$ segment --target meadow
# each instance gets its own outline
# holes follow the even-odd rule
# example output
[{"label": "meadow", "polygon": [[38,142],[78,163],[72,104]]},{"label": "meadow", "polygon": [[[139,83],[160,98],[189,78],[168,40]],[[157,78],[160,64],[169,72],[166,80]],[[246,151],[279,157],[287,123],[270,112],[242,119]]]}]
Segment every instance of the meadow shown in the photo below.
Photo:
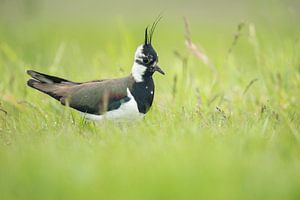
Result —
[{"label": "meadow", "polygon": [[[225,12],[225,17],[220,16],[213,21],[214,14],[203,14],[206,18],[194,11],[184,13],[172,12],[167,10],[154,35],[153,44],[159,56],[159,63],[166,75],[155,74],[156,93],[153,106],[142,121],[120,122],[105,121],[93,123],[82,118],[80,114],[43,94],[33,90],[26,85],[28,77],[25,70],[32,69],[77,81],[82,81],[125,76],[130,73],[136,47],[143,42],[144,28],[155,19],[157,11],[142,17],[140,10],[138,18],[124,14],[104,13],[107,18],[100,17],[92,20],[65,19],[59,15],[54,19],[38,13],[33,16],[25,13],[17,15],[13,11],[1,14],[0,25],[0,199],[193,199],[300,199],[300,22],[299,5],[290,13],[290,1],[280,4],[275,0],[273,6],[266,5],[268,16],[257,11],[253,16],[244,17],[241,10],[234,16],[234,10]],[[251,1],[254,11],[263,4],[258,1]],[[210,12],[215,12],[211,5]]]}]

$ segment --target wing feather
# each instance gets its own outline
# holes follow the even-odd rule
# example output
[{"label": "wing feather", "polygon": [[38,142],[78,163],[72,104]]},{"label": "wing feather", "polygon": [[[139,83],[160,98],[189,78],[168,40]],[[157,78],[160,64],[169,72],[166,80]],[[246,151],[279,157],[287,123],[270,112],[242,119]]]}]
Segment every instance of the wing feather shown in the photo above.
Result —
[{"label": "wing feather", "polygon": [[129,101],[130,99],[127,94],[127,88],[131,89],[134,81],[131,76],[123,78],[117,79],[111,79],[79,83],[66,80],[66,79],[51,76],[37,72],[31,71],[27,73],[35,79],[28,80],[27,84],[31,87],[49,95],[59,101],[64,105],[67,105],[77,110],[85,113],[94,114],[100,115],[108,111],[114,110],[119,108],[122,104]]}]

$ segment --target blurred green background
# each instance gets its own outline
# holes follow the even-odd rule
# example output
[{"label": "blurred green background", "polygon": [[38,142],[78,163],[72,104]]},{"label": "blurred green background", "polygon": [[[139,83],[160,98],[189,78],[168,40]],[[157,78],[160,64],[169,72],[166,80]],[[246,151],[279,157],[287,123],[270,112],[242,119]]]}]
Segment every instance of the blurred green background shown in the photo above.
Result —
[{"label": "blurred green background", "polygon": [[[300,199],[300,59],[300,4],[299,0],[207,1],[157,1],[103,1],[89,0],[83,1],[59,0],[0,0],[0,199]],[[26,86],[27,76],[25,70],[32,69],[77,81],[126,76],[130,73],[136,47],[143,42],[144,30],[161,13],[163,17],[155,32],[153,44],[159,56],[159,63],[167,75],[154,74],[156,93],[153,107],[143,121],[127,123],[104,122],[92,123],[84,120],[80,114],[62,106],[56,101]],[[191,39],[198,50],[191,50],[186,44],[188,28]],[[208,62],[196,56],[197,52],[207,58]]]}]

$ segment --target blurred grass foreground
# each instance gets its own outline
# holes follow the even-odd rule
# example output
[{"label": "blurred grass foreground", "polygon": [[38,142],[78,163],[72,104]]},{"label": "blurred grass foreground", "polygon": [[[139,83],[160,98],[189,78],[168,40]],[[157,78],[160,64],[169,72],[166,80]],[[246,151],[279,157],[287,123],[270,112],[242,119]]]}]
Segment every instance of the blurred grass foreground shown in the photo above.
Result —
[{"label": "blurred grass foreground", "polygon": [[[57,0],[0,0],[0,199],[169,199],[300,199],[300,4],[298,0],[200,1],[193,0],[183,1],[103,1],[89,0],[85,1]],[[144,29],[161,12],[164,17],[155,32],[153,44],[159,55],[160,66],[165,70],[166,76],[155,74],[156,94],[153,108],[142,121],[129,123],[117,123],[105,121],[98,123],[87,122],[77,113],[45,95],[28,88],[26,70],[31,69],[79,81],[125,76],[130,72],[135,48],[143,42]]]}]

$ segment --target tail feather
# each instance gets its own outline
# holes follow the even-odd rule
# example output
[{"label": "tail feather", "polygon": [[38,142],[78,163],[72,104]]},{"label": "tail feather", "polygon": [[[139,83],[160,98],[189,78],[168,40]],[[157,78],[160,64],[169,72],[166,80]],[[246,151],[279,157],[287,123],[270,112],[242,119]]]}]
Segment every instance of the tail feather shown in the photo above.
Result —
[{"label": "tail feather", "polygon": [[33,78],[37,80],[42,83],[64,83],[62,82],[69,83],[67,82],[71,83],[75,83],[74,82],[61,78],[53,76],[48,75],[41,73],[31,70],[27,70],[27,74],[31,76]]},{"label": "tail feather", "polygon": [[35,86],[35,84],[40,83],[42,83],[38,81],[33,79],[29,79],[27,82],[27,85],[33,88],[37,89]]},{"label": "tail feather", "polygon": [[27,81],[27,85],[46,94],[47,94],[52,97],[59,101],[60,101],[63,96],[63,93],[57,91],[57,89],[58,89],[56,84],[50,84],[41,82],[34,79],[30,79]]}]

